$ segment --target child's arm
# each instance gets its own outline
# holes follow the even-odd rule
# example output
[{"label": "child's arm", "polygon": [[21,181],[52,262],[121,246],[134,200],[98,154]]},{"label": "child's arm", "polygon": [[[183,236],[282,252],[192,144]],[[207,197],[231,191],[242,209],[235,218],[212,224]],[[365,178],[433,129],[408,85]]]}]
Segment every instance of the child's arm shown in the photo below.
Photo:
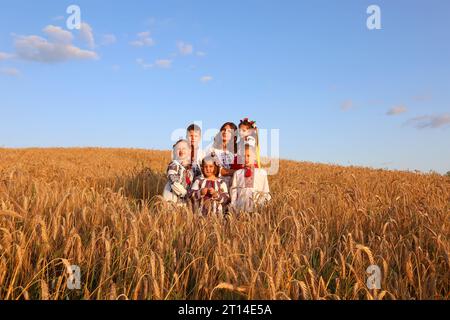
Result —
[{"label": "child's arm", "polygon": [[230,190],[231,204],[232,206],[236,203],[237,199],[237,175],[239,171],[236,171],[233,176],[232,183]]},{"label": "child's arm", "polygon": [[198,178],[197,180],[195,180],[190,190],[189,194],[189,198],[193,198],[195,200],[200,200],[201,198],[200,182]]},{"label": "child's arm", "polygon": [[270,190],[268,180],[268,176],[266,171],[264,170],[263,169],[264,176],[263,176],[264,178],[262,191],[264,195],[264,197],[266,201],[270,201],[271,199]]},{"label": "child's arm", "polygon": [[171,185],[176,182],[179,182],[179,169],[178,165],[174,162],[171,162],[168,167],[167,172],[168,179]]},{"label": "child's arm", "polygon": [[219,197],[218,199],[219,203],[227,203],[230,197],[228,191],[228,189],[226,183],[222,181],[219,187],[219,191],[218,195]]}]

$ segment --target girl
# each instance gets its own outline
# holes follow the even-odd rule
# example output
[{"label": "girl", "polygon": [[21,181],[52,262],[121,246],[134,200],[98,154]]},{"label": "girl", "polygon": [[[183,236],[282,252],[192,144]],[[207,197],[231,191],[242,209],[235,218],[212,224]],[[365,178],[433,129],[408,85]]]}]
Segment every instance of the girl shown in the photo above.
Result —
[{"label": "girl", "polygon": [[222,179],[218,178],[220,168],[216,163],[213,157],[208,156],[202,160],[202,170],[203,176],[196,180],[192,186],[190,194],[191,197],[194,201],[194,208],[198,208],[200,215],[208,215],[209,213],[216,214],[220,214],[224,213],[224,208],[229,200],[228,189],[226,184]]},{"label": "girl", "polygon": [[231,189],[231,207],[236,210],[239,211],[253,212],[256,208],[264,205],[271,200],[269,185],[266,171],[255,166],[256,156],[256,146],[251,142],[245,145],[245,168],[239,170],[235,172]]},{"label": "girl", "polygon": [[258,130],[255,121],[251,121],[247,118],[242,119],[239,125],[239,130],[240,140],[238,146],[238,150],[233,167],[236,170],[243,169],[245,166],[243,159],[245,158],[245,146],[248,144],[255,146],[256,157],[255,158],[255,166],[260,168],[259,151]]},{"label": "girl", "polygon": [[183,206],[186,202],[187,195],[193,179],[193,175],[192,170],[189,169],[190,163],[190,156],[191,152],[189,142],[186,140],[179,140],[173,147],[173,160],[169,165],[167,171],[168,180],[163,193],[163,197],[166,201],[175,203]]},{"label": "girl", "polygon": [[216,162],[220,167],[219,177],[222,178],[227,185],[229,191],[231,184],[232,177],[235,171],[232,167],[235,161],[235,157],[237,153],[237,127],[234,123],[230,122],[226,122],[221,128],[215,139],[213,147],[209,152],[210,155],[215,158]]}]

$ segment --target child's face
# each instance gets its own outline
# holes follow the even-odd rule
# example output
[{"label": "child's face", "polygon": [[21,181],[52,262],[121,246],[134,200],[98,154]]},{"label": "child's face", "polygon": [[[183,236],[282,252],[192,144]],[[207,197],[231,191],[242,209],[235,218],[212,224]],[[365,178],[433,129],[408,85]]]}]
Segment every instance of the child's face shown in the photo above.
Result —
[{"label": "child's face", "polygon": [[241,125],[239,129],[240,133],[240,135],[243,139],[244,138],[248,136],[251,135],[253,129],[246,125]]},{"label": "child's face", "polygon": [[185,143],[180,143],[176,148],[176,157],[177,155],[178,159],[183,160],[188,159],[189,155],[189,148],[187,144]]},{"label": "child's face", "polygon": [[203,171],[206,178],[214,177],[215,175],[215,167],[214,163],[210,162],[205,162],[203,166]]},{"label": "child's face", "polygon": [[199,132],[195,130],[192,130],[188,132],[188,139],[191,144],[195,146],[198,146],[201,137],[200,132]]},{"label": "child's face", "polygon": [[250,148],[246,148],[245,153],[245,165],[248,166],[249,166],[255,163],[255,159],[254,152],[251,151]]},{"label": "child's face", "polygon": [[222,137],[223,141],[228,142],[232,139],[234,132],[234,131],[230,126],[226,126],[221,132]]}]

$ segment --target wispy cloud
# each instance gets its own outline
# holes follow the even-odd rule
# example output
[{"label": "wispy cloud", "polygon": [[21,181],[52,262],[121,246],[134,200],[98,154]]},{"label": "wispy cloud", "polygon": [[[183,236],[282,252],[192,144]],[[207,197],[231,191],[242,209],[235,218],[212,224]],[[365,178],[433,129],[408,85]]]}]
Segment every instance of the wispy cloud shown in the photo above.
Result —
[{"label": "wispy cloud", "polygon": [[418,102],[428,102],[432,100],[432,95],[429,93],[426,93],[418,95],[412,97],[413,101]]},{"label": "wispy cloud", "polygon": [[197,51],[196,54],[197,56],[202,57],[206,56],[206,53],[202,51]]},{"label": "wispy cloud", "polygon": [[72,60],[87,60],[98,59],[98,56],[96,52],[82,49],[73,45],[73,34],[57,26],[49,25],[42,30],[47,35],[48,39],[36,35],[22,36],[16,36],[15,42],[14,44],[17,57],[24,60],[47,63],[54,63]]},{"label": "wispy cloud", "polygon": [[153,46],[155,43],[151,36],[150,32],[146,31],[145,32],[141,32],[137,34],[137,39],[129,43],[133,46],[136,47],[146,47]]},{"label": "wispy cloud", "polygon": [[393,106],[390,110],[388,110],[386,114],[390,116],[398,115],[404,113],[405,113],[409,110],[403,105]]},{"label": "wispy cloud", "polygon": [[20,76],[20,71],[18,69],[14,68],[1,68],[0,70],[0,74],[4,75],[11,76],[15,77]]},{"label": "wispy cloud", "polygon": [[207,83],[213,80],[213,77],[208,75],[204,75],[206,76],[202,76],[200,79],[201,82],[206,83]]},{"label": "wispy cloud", "polygon": [[143,58],[138,58],[137,60],[136,58],[136,63],[142,67],[144,69],[149,69],[153,67],[153,65],[151,64],[146,63]]},{"label": "wispy cloud", "polygon": [[106,34],[102,36],[102,39],[100,44],[104,46],[115,44],[117,41],[117,39],[115,35],[113,34]]},{"label": "wispy cloud", "polygon": [[162,59],[156,60],[153,64],[147,63],[144,59],[140,58],[138,59],[136,59],[136,63],[141,66],[144,70],[150,69],[154,67],[166,69],[171,67],[172,63],[172,60],[166,59]]},{"label": "wispy cloud", "polygon": [[177,47],[179,51],[182,55],[191,55],[194,51],[193,45],[188,43],[182,42],[184,41],[180,41],[178,42],[177,43]]},{"label": "wispy cloud", "polygon": [[408,120],[405,124],[406,125],[414,126],[418,129],[422,129],[431,128],[433,129],[445,127],[450,125],[450,114],[443,114],[439,115],[425,115],[413,118]]},{"label": "wispy cloud", "polygon": [[61,15],[62,16],[56,16],[51,19],[54,21],[61,21],[65,19],[65,17]]},{"label": "wispy cloud", "polygon": [[155,66],[162,68],[170,68],[172,65],[172,60],[166,59],[160,59],[155,61]]},{"label": "wispy cloud", "polygon": [[51,25],[49,25],[43,29],[43,32],[47,35],[50,40],[56,43],[66,44],[70,44],[73,40],[73,36],[71,32],[68,31],[61,28],[62,27]]},{"label": "wispy cloud", "polygon": [[13,57],[13,55],[8,53],[2,52],[0,52],[0,61],[9,59]]},{"label": "wispy cloud", "polygon": [[344,101],[341,105],[341,110],[343,111],[347,111],[353,108],[354,107],[354,103],[353,101],[349,99],[349,100]]},{"label": "wispy cloud", "polygon": [[90,49],[94,49],[95,47],[95,40],[92,27],[87,23],[82,21],[81,26],[79,31],[79,35],[82,41],[84,41]]}]

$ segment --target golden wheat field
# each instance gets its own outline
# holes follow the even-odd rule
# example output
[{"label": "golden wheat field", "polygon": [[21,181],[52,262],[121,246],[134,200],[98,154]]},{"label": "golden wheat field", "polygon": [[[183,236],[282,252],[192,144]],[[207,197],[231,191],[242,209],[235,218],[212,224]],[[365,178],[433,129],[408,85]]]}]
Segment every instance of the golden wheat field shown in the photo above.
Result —
[{"label": "golden wheat field", "polygon": [[[262,212],[222,218],[213,216],[204,218],[194,215],[186,209],[168,207],[158,196],[164,188],[166,166],[170,158],[170,152],[123,149],[0,149],[0,299],[448,299],[450,291],[450,179],[436,174],[421,174],[283,161],[278,175],[270,177],[273,200]],[[368,290],[366,269],[371,265],[378,265],[382,271],[381,290]],[[69,290],[66,285],[68,276],[65,270],[70,265],[79,265],[81,272],[81,290]]]}]

